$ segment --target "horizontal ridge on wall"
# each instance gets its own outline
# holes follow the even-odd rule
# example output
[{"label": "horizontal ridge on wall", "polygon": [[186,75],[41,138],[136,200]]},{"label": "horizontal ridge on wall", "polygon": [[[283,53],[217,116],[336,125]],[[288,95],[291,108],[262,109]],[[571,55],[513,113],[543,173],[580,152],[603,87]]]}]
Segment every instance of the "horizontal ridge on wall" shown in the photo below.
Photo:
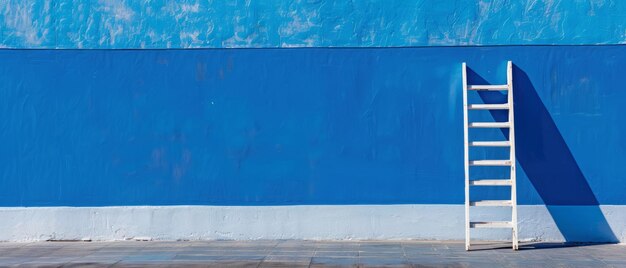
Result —
[{"label": "horizontal ridge on wall", "polygon": [[204,1],[192,0],[143,2],[119,0],[81,1],[59,0],[25,1],[10,0],[0,2],[0,48],[60,48],[64,49],[125,48],[224,48],[247,47],[378,47],[484,45],[539,45],[623,44],[626,40],[626,1],[489,1],[381,0],[359,1],[298,0],[280,1]]}]

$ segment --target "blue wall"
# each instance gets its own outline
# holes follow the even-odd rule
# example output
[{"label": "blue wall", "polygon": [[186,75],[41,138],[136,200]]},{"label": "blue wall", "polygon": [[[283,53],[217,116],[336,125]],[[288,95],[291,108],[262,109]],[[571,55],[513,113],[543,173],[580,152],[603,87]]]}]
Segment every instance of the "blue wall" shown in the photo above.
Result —
[{"label": "blue wall", "polygon": [[319,47],[383,47],[444,45],[449,46],[466,45],[573,44],[619,44],[626,42],[626,1],[546,0],[486,1],[464,0],[367,0],[359,1],[313,0],[250,1],[240,0],[208,1],[187,0],[167,1],[163,0],[149,1],[108,0],[92,1],[53,0],[0,0],[0,46],[14,48],[181,48],[198,47],[211,48],[234,47],[287,47],[296,46]]},{"label": "blue wall", "polygon": [[[0,206],[77,206],[206,204],[219,205],[356,204],[463,204],[463,174],[461,62],[468,61],[473,82],[504,83],[506,59],[514,61],[519,174],[519,200],[521,204],[575,205],[626,204],[626,186],[622,175],[626,173],[626,125],[624,119],[626,92],[620,87],[626,54],[626,46],[507,46],[499,47],[364,48],[156,50],[0,50],[0,139],[3,143],[0,158]],[[471,101],[492,101],[503,96],[475,94]],[[502,132],[476,133],[502,139]],[[476,157],[489,157],[488,151],[477,151]],[[485,120],[493,118],[488,114],[475,114]],[[488,176],[490,171],[478,171],[477,176]],[[482,195],[498,194],[488,189]]]},{"label": "blue wall", "polygon": [[[0,137],[4,142],[0,156],[0,206],[71,206],[208,204],[221,205],[354,204],[459,204],[463,203],[461,80],[460,62],[467,61],[473,83],[504,83],[506,59],[514,61],[520,204],[575,205],[626,204],[624,173],[626,123],[620,118],[626,93],[619,86],[626,50],[626,1],[467,1],[404,0],[338,1],[325,0],[303,1],[136,1],[114,0],[86,1],[54,0],[32,1],[9,0],[0,2],[0,49],[0,61]],[[506,113],[471,112],[474,120],[506,120]],[[472,149],[477,158],[505,158],[506,151]],[[501,139],[506,132],[481,130],[471,133],[478,139]],[[503,94],[472,94],[471,101],[503,101]],[[471,172],[480,177],[498,176],[507,171],[483,168]],[[198,50],[99,50],[127,48],[203,48]],[[478,196],[505,197],[493,189],[483,189]],[[286,47],[315,47],[303,49],[272,49]]]}]

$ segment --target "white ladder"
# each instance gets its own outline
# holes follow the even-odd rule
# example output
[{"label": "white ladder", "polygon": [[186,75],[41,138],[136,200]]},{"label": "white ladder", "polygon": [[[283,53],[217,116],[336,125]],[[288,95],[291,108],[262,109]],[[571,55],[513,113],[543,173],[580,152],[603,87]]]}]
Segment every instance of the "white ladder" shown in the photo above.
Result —
[{"label": "white ladder", "polygon": [[[507,84],[503,85],[468,85],[466,63],[462,63],[463,89],[464,123],[464,160],[465,182],[465,235],[466,239],[465,244],[466,250],[470,250],[470,228],[508,228],[512,229],[512,246],[514,250],[518,250],[517,205],[516,197],[515,144],[512,72],[512,62],[508,60],[507,67]],[[498,206],[511,207],[512,213],[511,221],[470,221],[470,207],[475,206]],[[470,187],[479,187],[482,186],[496,186],[511,187],[511,200],[487,200],[475,201],[470,199]],[[469,146],[494,147],[509,147],[510,152],[509,159],[503,160],[470,160],[469,155]],[[470,166],[506,166],[510,167],[510,179],[482,179],[470,180]],[[507,141],[469,141],[468,134],[469,128],[509,128],[509,136]],[[507,103],[501,104],[468,104],[468,90],[501,91],[507,91]],[[468,110],[508,110],[508,122],[468,122]]]}]

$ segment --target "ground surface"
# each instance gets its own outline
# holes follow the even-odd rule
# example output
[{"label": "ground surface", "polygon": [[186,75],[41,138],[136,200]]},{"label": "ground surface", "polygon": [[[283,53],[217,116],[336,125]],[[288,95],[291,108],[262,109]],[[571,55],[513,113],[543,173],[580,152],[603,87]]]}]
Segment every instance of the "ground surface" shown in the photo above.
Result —
[{"label": "ground surface", "polygon": [[149,266],[172,267],[192,266],[197,267],[341,267],[348,266],[371,267],[626,267],[626,245],[607,244],[601,245],[572,245],[539,243],[522,244],[521,250],[516,252],[508,248],[492,249],[482,244],[477,251],[465,252],[463,243],[457,242],[378,241],[324,241],[273,240],[269,241],[210,241],[144,242],[131,241],[115,242],[47,242],[25,243],[0,243],[0,266],[37,267],[141,267]]}]

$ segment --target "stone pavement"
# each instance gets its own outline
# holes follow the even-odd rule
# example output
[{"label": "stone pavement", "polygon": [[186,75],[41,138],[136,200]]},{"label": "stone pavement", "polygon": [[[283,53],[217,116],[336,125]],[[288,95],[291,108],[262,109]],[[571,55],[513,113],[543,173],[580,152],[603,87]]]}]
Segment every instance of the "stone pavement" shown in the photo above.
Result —
[{"label": "stone pavement", "polygon": [[494,245],[480,246],[478,251],[465,252],[463,242],[386,241],[313,241],[291,240],[264,240],[260,241],[157,241],[147,242],[131,241],[109,242],[64,242],[0,243],[0,267],[143,267],[147,266],[168,267],[348,267],[523,267],[626,267],[626,245],[608,244],[585,244],[571,245],[542,243],[522,244],[521,250],[516,252],[507,247],[494,249]]}]

